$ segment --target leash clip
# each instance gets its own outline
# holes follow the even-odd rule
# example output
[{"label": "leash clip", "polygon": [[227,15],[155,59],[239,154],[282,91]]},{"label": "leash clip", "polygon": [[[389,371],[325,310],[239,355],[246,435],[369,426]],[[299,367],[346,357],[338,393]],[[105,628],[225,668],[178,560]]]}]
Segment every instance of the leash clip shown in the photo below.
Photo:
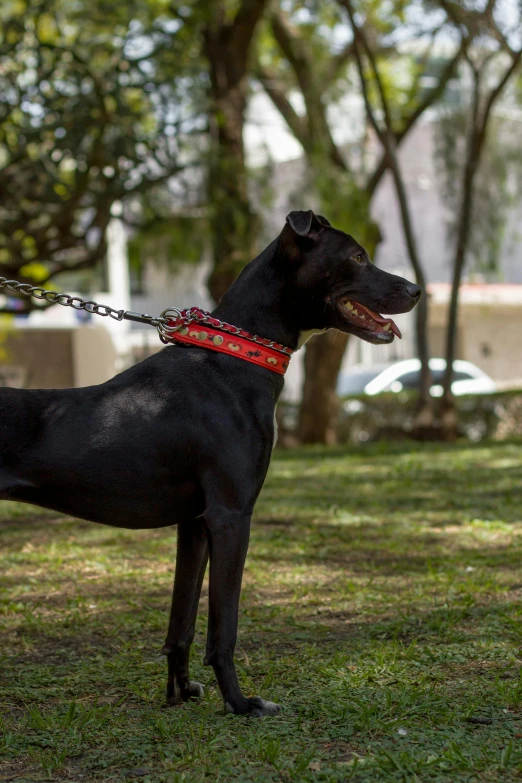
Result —
[{"label": "leash clip", "polygon": [[[157,328],[161,341],[166,344],[170,342],[172,335],[176,333],[183,326],[193,321],[193,319],[184,315],[180,309],[173,307],[169,307],[163,311],[157,321]],[[174,323],[178,321],[181,323]]]}]

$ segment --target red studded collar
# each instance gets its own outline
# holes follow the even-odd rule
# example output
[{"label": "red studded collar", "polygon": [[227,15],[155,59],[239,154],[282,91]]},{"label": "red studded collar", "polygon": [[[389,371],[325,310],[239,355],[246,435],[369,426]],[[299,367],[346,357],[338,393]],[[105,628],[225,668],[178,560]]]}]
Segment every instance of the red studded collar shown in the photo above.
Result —
[{"label": "red studded collar", "polygon": [[179,311],[171,310],[173,317],[160,327],[160,332],[163,342],[176,342],[196,345],[200,347],[234,356],[266,368],[282,375],[286,372],[293,350],[270,340],[255,335],[214,318],[208,313],[197,308]]}]

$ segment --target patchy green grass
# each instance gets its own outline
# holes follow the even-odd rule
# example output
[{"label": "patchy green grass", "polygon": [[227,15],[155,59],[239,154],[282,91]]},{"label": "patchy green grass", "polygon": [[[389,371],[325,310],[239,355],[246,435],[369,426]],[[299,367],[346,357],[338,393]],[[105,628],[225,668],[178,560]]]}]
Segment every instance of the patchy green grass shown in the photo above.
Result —
[{"label": "patchy green grass", "polygon": [[224,716],[211,669],[202,668],[206,607],[202,601],[192,667],[193,676],[208,686],[203,702],[162,710],[166,666],[158,655],[166,629],[174,564],[175,530],[129,532],[108,528],[0,502],[2,660],[0,780],[117,781],[132,779],[194,783],[201,781],[517,781],[522,775],[522,443],[472,447],[396,445],[351,449],[304,449],[276,453],[256,514],[242,597],[237,661],[244,690],[284,704],[280,716],[260,721]]}]

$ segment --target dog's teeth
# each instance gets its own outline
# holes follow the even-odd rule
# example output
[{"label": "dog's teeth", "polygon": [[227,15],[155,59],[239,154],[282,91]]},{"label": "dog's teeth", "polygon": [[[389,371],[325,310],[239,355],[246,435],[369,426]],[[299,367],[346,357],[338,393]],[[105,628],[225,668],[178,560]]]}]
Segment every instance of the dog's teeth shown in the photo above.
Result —
[{"label": "dog's teeth", "polygon": [[366,320],[366,317],[364,315],[360,315],[361,320]]},{"label": "dog's teeth", "polygon": [[353,314],[359,316],[359,314],[357,310],[358,309],[353,308]]},{"label": "dog's teeth", "polygon": [[390,322],[383,327],[383,331],[389,331],[391,327],[391,326]]}]

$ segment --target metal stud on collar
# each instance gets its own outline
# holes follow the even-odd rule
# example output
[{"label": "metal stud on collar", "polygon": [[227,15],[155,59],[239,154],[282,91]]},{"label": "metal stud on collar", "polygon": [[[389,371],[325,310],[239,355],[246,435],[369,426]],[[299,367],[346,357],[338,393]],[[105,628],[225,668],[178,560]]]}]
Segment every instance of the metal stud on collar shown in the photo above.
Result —
[{"label": "metal stud on collar", "polygon": [[[202,325],[206,325],[223,331],[228,334],[233,335],[240,336],[254,343],[274,350],[289,356],[293,355],[293,350],[274,341],[254,335],[249,334],[240,328],[236,326],[229,324],[214,317],[209,313],[198,308],[192,308],[180,311],[176,308],[169,308],[162,312],[157,325],[160,336],[163,342],[169,342],[169,337],[182,328],[193,322]],[[177,321],[177,323],[169,324],[170,319]]]}]

